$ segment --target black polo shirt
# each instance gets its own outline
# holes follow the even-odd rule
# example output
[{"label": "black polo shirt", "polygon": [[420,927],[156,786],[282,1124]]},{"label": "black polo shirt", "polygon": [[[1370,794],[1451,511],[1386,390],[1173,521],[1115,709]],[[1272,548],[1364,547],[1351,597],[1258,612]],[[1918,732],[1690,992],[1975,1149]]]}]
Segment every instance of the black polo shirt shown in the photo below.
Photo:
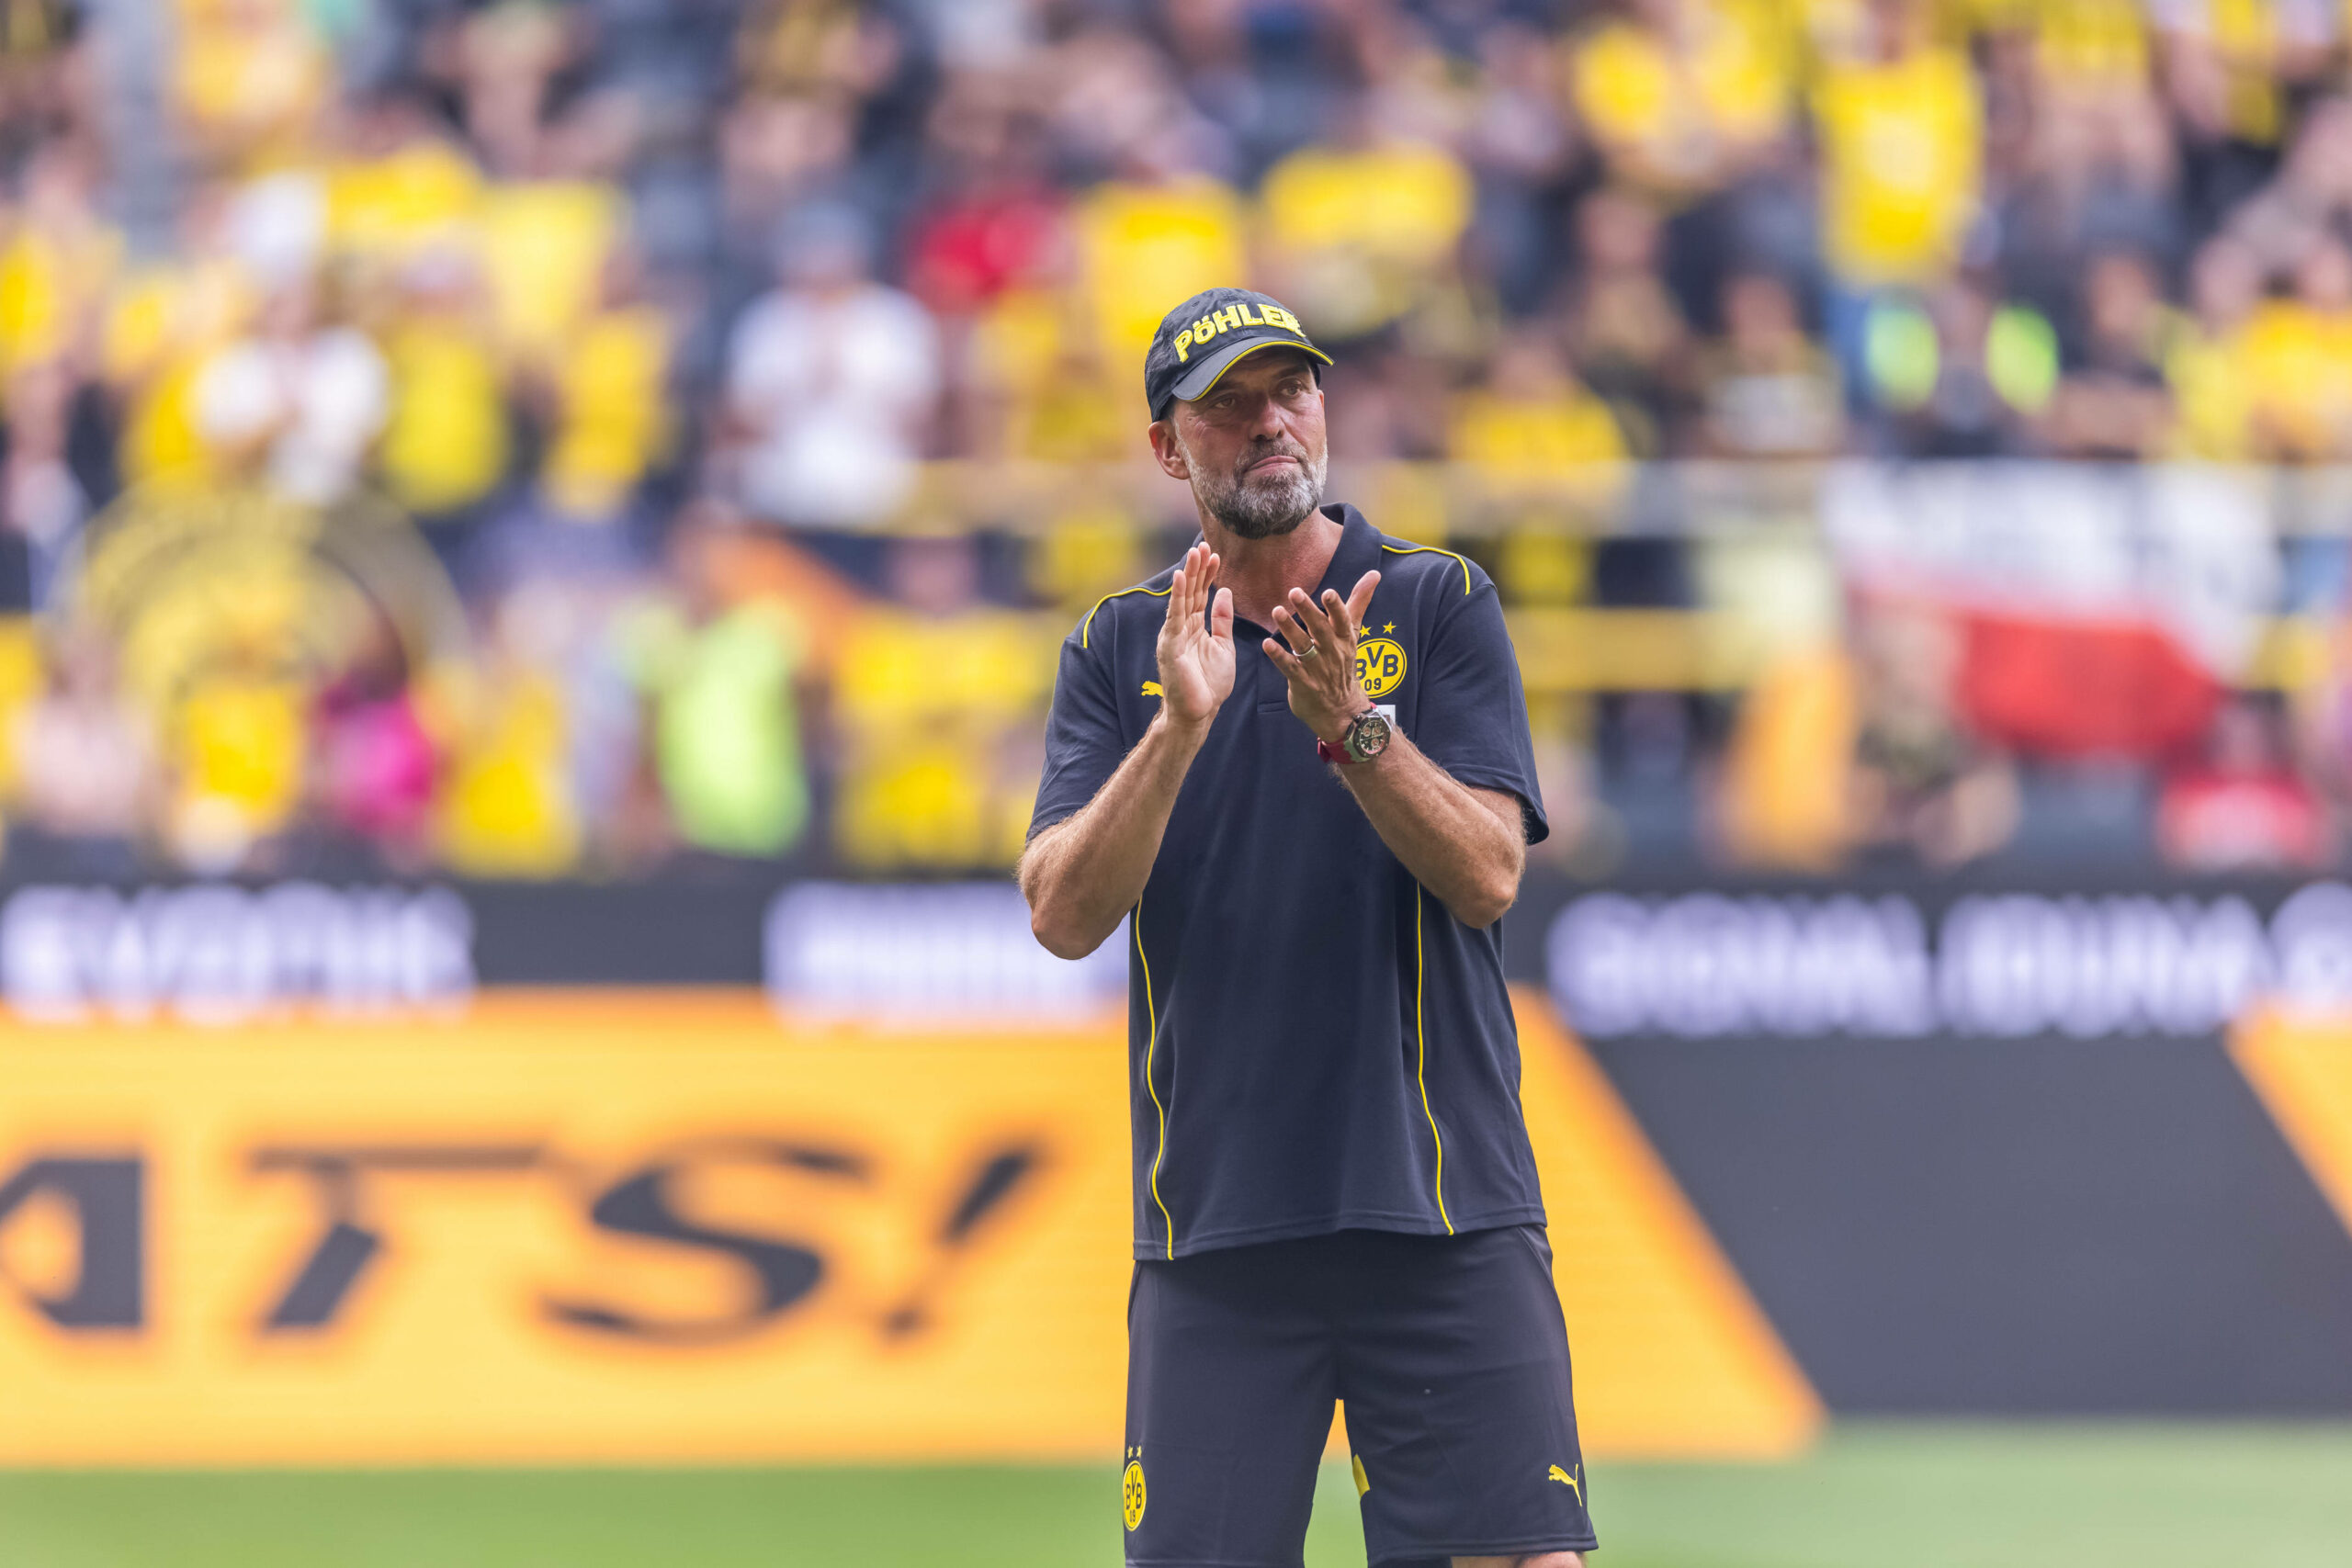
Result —
[{"label": "black polo shirt", "polygon": [[[1237,683],[1186,776],[1128,935],[1136,1256],[1153,1258],[1352,1228],[1440,1234],[1544,1220],[1537,1179],[1518,1099],[1519,1058],[1502,960],[1502,922],[1476,931],[1459,922],[1405,870],[1317,750],[1315,735],[1288,710],[1285,679],[1259,647],[1267,631],[1236,619]],[[1351,507],[1332,506],[1345,531],[1321,585],[1346,594],[1366,570],[1384,574],[1365,615],[1365,688],[1422,751],[1463,784],[1517,795],[1532,843],[1546,836],[1519,670],[1492,582],[1463,557],[1383,537]],[[1085,807],[1143,735],[1158,709],[1156,649],[1174,569],[1100,602],[1073,631],[1062,651],[1032,834]]]}]

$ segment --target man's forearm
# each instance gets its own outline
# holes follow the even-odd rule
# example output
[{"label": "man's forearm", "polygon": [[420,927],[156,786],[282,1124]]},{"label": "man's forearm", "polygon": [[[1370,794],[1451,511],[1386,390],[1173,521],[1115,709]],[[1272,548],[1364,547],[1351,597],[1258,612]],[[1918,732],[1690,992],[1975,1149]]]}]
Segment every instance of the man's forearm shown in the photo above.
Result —
[{"label": "man's forearm", "polygon": [[1415,878],[1465,924],[1481,929],[1500,918],[1516,897],[1525,859],[1524,831],[1516,798],[1465,786],[1441,769],[1399,733],[1380,756],[1369,761],[1338,767],[1338,773],[1385,844]]},{"label": "man's forearm", "polygon": [[1020,883],[1032,912],[1033,931],[1046,949],[1064,958],[1081,958],[1100,945],[1139,898],[1154,864],[1182,780],[1207,735],[1207,724],[1191,728],[1173,724],[1162,714],[1085,808],[1032,840],[1018,868]]}]

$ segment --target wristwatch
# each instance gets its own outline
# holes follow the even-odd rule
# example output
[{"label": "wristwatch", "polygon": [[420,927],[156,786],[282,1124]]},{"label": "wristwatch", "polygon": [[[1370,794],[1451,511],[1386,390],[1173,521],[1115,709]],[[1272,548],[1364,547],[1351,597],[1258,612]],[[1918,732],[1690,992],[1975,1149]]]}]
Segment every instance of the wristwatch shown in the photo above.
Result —
[{"label": "wristwatch", "polygon": [[1367,761],[1379,755],[1387,748],[1394,732],[1393,726],[1387,717],[1376,708],[1367,708],[1350,722],[1337,744],[1317,739],[1317,756],[1323,761],[1342,765]]}]

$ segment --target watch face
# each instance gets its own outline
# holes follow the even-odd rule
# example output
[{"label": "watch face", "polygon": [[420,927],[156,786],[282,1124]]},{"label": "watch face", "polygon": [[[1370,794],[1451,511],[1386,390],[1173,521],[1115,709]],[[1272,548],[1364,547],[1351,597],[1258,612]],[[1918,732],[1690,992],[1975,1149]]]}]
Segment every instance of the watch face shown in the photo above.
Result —
[{"label": "watch face", "polygon": [[1389,743],[1393,729],[1386,717],[1376,711],[1371,711],[1358,716],[1351,724],[1346,738],[1348,749],[1356,758],[1367,760],[1383,752]]}]

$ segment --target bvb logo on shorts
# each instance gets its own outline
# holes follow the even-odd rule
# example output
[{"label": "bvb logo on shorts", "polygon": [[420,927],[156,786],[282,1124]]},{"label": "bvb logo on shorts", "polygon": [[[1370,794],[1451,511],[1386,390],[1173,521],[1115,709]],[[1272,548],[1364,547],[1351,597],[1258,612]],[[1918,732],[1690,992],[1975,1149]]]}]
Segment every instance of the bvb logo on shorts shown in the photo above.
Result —
[{"label": "bvb logo on shorts", "polygon": [[1399,643],[1386,637],[1372,637],[1359,644],[1355,659],[1357,676],[1366,695],[1376,698],[1386,694],[1399,683],[1407,671],[1407,657]]},{"label": "bvb logo on shorts", "polygon": [[1145,1473],[1139,1461],[1131,1460],[1125,1468],[1122,1482],[1125,1526],[1131,1532],[1138,1528],[1145,1513],[1147,1500]]}]

